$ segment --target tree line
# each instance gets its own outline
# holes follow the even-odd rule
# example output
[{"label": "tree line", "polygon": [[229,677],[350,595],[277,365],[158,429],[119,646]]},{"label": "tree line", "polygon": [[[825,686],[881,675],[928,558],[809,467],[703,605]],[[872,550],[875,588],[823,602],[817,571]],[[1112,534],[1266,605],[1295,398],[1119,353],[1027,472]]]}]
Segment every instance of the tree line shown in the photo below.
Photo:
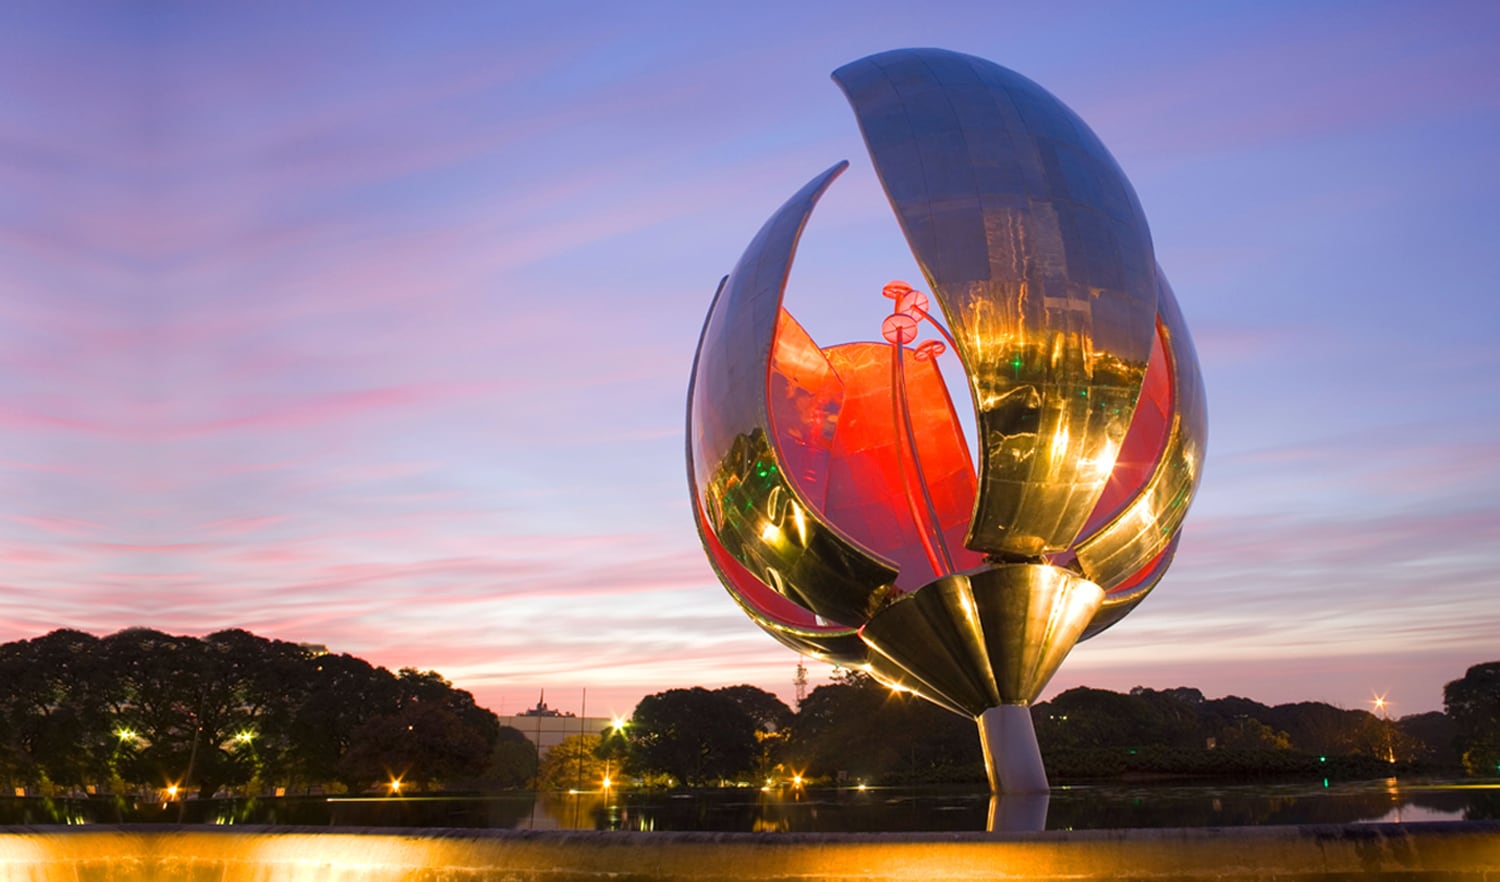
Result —
[{"label": "tree line", "polygon": [[399,780],[415,786],[482,778],[495,767],[529,777],[531,766],[515,771],[514,745],[521,733],[503,733],[495,715],[435,673],[405,668],[395,673],[354,657],[228,629],[197,639],[136,627],[102,638],[74,630],[59,630],[38,638],[0,644],[0,776],[10,787],[119,792],[141,789],[208,796],[233,787],[304,789],[329,786],[357,791]]},{"label": "tree line", "polygon": [[[1193,687],[1159,690],[1138,687],[1126,693],[1079,687],[1031,708],[1038,738],[1051,774],[1058,780],[1115,776],[1128,773],[1238,776],[1284,775],[1353,776],[1420,770],[1500,776],[1500,661],[1475,666],[1445,687],[1445,710],[1390,719],[1362,709],[1343,709],[1318,701],[1269,706],[1237,695],[1210,700]],[[626,730],[602,732],[568,748],[571,762],[543,768],[563,787],[585,767],[580,754],[592,754],[588,781],[599,781],[611,768],[645,780],[697,785],[734,781],[746,783],[824,780],[875,783],[983,782],[986,774],[974,723],[909,694],[893,692],[859,671],[846,671],[808,695],[795,712],[775,696],[751,686],[670,690],[644,698]]]},{"label": "tree line", "polygon": [[[417,789],[596,788],[636,783],[691,786],[829,781],[876,784],[984,782],[984,767],[974,723],[911,695],[891,691],[860,671],[843,670],[792,709],[773,694],[753,686],[673,689],[643,697],[626,726],[569,738],[540,757],[534,744],[436,673],[404,668],[394,673],[355,657],[227,629],[196,639],[137,627],[101,638],[71,629],[0,645],[0,778],[8,787],[123,792],[172,788],[206,797],[221,792],[392,791],[392,781]],[[1500,661],[1475,666],[1445,687],[1445,711],[1393,719],[1313,701],[1269,706],[1242,697],[1206,698],[1197,689],[1069,690],[1031,709],[1039,741],[1054,780],[1150,773],[1240,776],[1286,774],[1352,775],[1423,769],[1500,775],[1500,665]]]}]

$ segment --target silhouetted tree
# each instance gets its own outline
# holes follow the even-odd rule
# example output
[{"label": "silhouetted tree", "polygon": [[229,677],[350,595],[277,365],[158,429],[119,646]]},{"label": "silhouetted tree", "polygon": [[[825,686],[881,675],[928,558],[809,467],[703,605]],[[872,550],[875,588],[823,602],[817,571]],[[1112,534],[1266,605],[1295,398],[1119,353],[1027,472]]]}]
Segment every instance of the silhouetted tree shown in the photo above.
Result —
[{"label": "silhouetted tree", "polygon": [[1260,719],[1267,724],[1288,734],[1294,747],[1307,753],[1323,755],[1345,755],[1362,754],[1384,758],[1388,753],[1386,731],[1379,719],[1367,711],[1342,709],[1322,702],[1298,702],[1269,708]]},{"label": "silhouetted tree", "polygon": [[1444,706],[1456,729],[1456,739],[1465,768],[1472,774],[1500,775],[1500,660],[1470,667],[1462,678],[1447,683],[1444,688]]},{"label": "silhouetted tree", "polygon": [[538,769],[537,747],[519,730],[509,726],[501,726],[498,731],[485,778],[493,785],[506,788],[528,787],[536,776]]},{"label": "silhouetted tree", "polygon": [[754,686],[743,684],[719,688],[714,691],[731,699],[748,715],[759,732],[776,732],[787,728],[793,717],[791,709],[774,694]]},{"label": "silhouetted tree", "polygon": [[439,783],[479,778],[487,768],[501,727],[493,713],[476,705],[470,692],[455,689],[435,671],[422,672],[407,668],[391,681],[375,675],[376,711],[352,729],[343,753],[336,762],[336,772],[353,789],[398,779],[423,788]]},{"label": "silhouetted tree", "polygon": [[149,629],[132,628],[101,639],[100,648],[104,658],[121,682],[122,693],[117,715],[118,731],[134,733],[126,739],[130,751],[123,774],[127,779],[160,787],[184,782],[195,764],[197,750],[201,745],[201,714],[206,693],[213,688],[209,659],[201,641],[190,637],[180,637]]},{"label": "silhouetted tree", "polygon": [[349,749],[339,762],[339,769],[345,780],[366,786],[396,779],[419,788],[428,788],[440,783],[479,778],[488,766],[493,749],[494,736],[466,723],[457,713],[438,704],[426,702],[411,704],[394,713],[380,716],[364,723],[353,733]]},{"label": "silhouetted tree", "polygon": [[729,697],[748,715],[755,725],[754,737],[756,744],[753,763],[749,770],[757,780],[773,777],[779,768],[790,739],[790,726],[793,716],[791,709],[775,695],[751,685],[721,687],[714,692]]},{"label": "silhouetted tree", "polygon": [[1051,748],[1150,747],[1201,748],[1206,743],[1196,708],[1166,693],[1139,689],[1128,695],[1105,690],[1078,687],[1064,692],[1033,709],[1033,716],[1042,746]]},{"label": "silhouetted tree", "polygon": [[212,633],[202,640],[205,668],[196,713],[198,728],[190,778],[198,785],[201,796],[208,796],[224,785],[238,785],[285,772],[290,739],[290,724],[298,707],[307,699],[312,655],[298,645],[263,638],[239,629]]},{"label": "silhouetted tree", "polygon": [[306,696],[289,725],[290,747],[287,760],[297,779],[307,785],[337,781],[355,790],[371,782],[345,768],[341,762],[350,749],[355,733],[372,720],[395,712],[398,700],[396,678],[389,671],[347,654],[325,654],[314,659]]},{"label": "silhouetted tree", "polygon": [[635,707],[629,732],[632,768],[643,773],[664,773],[689,786],[708,784],[749,772],[753,766],[756,752],[756,722],[728,695],[696,687],[691,689],[675,689],[647,696]]},{"label": "silhouetted tree", "polygon": [[425,782],[479,777],[490,764],[500,729],[494,715],[436,673],[403,669],[398,676],[350,656],[317,655],[302,647],[232,628],[197,639],[136,627],[102,638],[63,629],[33,640],[0,644],[0,773],[12,783],[77,788],[92,783],[192,787],[205,797],[225,786],[300,780],[307,785],[337,780],[356,788],[383,779],[386,766],[399,766]]},{"label": "silhouetted tree", "polygon": [[982,754],[974,721],[952,713],[911,694],[894,692],[860,671],[847,671],[832,683],[815,688],[802,703],[792,725],[792,739],[786,753],[810,775],[819,777],[844,773],[856,779],[891,781],[968,780],[982,778]]},{"label": "silhouetted tree", "polygon": [[108,780],[112,773],[113,750],[118,740],[112,729],[110,708],[119,691],[100,658],[98,638],[75,630],[59,630],[29,641],[20,641],[0,647],[0,681],[5,687],[0,696],[0,716],[3,720],[4,743],[0,750],[0,760],[9,776],[27,782],[49,781],[67,787],[81,787],[88,781]]},{"label": "silhouetted tree", "polygon": [[1399,755],[1438,766],[1455,767],[1462,765],[1461,752],[1456,748],[1457,729],[1451,717],[1440,711],[1404,716],[1395,725],[1409,751]]}]

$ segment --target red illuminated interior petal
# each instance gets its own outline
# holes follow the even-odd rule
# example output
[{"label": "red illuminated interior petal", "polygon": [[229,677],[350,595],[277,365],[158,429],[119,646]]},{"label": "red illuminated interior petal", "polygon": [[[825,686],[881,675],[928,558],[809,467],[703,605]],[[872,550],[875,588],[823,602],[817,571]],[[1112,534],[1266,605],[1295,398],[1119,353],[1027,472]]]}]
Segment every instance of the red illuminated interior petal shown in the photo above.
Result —
[{"label": "red illuminated interior petal", "polygon": [[1168,441],[1174,404],[1172,370],[1162,329],[1158,326],[1143,385],[1131,423],[1123,441],[1113,469],[1100,498],[1079,536],[1080,540],[1091,535],[1125,509],[1145,488],[1164,452]]}]

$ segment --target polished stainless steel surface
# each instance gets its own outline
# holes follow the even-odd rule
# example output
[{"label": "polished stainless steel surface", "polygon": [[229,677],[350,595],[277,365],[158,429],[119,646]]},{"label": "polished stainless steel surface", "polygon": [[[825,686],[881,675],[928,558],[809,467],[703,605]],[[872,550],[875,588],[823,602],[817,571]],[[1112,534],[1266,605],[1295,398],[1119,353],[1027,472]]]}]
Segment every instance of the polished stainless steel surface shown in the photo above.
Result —
[{"label": "polished stainless steel surface", "polygon": [[[1180,528],[1200,478],[1207,433],[1206,399],[1195,351],[1173,293],[1163,273],[1158,273],[1161,330],[1171,359],[1174,403],[1170,431],[1165,451],[1147,485],[1132,503],[1098,532],[1079,543],[1076,554],[1083,572],[1106,586],[1114,585],[1148,564],[1166,549]],[[1115,602],[1137,604],[1145,592],[1132,592]]]},{"label": "polished stainless steel surface", "polygon": [[1105,592],[1098,586],[1063,568],[1038,564],[1009,564],[947,576],[888,605],[868,621],[859,634],[871,648],[870,665],[875,676],[899,684],[935,701],[973,717],[998,704],[1028,704],[1036,698],[1099,608]]},{"label": "polished stainless steel surface", "polygon": [[846,65],[833,74],[855,111],[874,164],[914,253],[948,322],[970,380],[979,426],[981,483],[968,545],[1011,559],[1068,549],[1102,492],[1130,420],[1155,334],[1156,288],[1151,238],[1135,194],[1105,147],[1076,115],[1030,80],[991,62],[953,52],[926,49],[886,52]]},{"label": "polished stainless steel surface", "polygon": [[797,621],[776,614],[775,601],[748,593],[738,584],[729,585],[738,600],[770,631],[796,627],[799,640],[822,629],[819,618],[845,624],[832,630],[844,633],[871,613],[896,576],[896,570],[822,521],[787,479],[780,456],[772,446],[766,393],[773,340],[787,275],[798,240],[813,206],[830,182],[848,166],[841,162],[812,180],[767,221],[721,286],[703,328],[689,392],[688,421],[689,474],[701,533],[711,536],[758,581],[805,612]]},{"label": "polished stainless steel surface", "polygon": [[[760,625],[795,650],[868,670],[880,680],[976,718],[996,706],[1024,706],[1034,701],[1075,643],[1118,622],[1160,582],[1176,551],[1181,525],[1201,475],[1206,439],[1206,398],[1186,323],[1155,257],[1144,215],[1125,176],[1087,125],[1040,86],[988,61],[941,49],[885,52],[847,65],[833,75],[852,105],[878,174],[932,294],[892,281],[882,293],[894,302],[881,327],[886,343],[819,344],[782,307],[783,289],[800,234],[816,202],[846,164],[815,177],[768,220],[717,292],[700,340],[688,401],[688,465],[695,517],[709,558],[734,599]],[[954,348],[964,372],[977,437],[972,455],[935,357],[947,346]],[[1045,787],[1045,775],[1019,775],[1026,783],[995,786]]]}]

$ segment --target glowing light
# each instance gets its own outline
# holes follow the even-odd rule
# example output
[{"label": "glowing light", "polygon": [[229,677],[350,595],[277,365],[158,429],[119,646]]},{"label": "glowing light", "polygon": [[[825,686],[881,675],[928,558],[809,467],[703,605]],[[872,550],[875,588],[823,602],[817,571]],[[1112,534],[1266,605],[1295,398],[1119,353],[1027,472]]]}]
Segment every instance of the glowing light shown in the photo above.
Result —
[{"label": "glowing light", "polygon": [[605,790],[609,790],[612,786],[612,782],[610,777],[606,776],[602,780],[602,786]]},{"label": "glowing light", "polygon": [[137,733],[133,730],[128,728],[121,728],[115,732],[120,741],[129,741],[134,739],[137,737]]},{"label": "glowing light", "polygon": [[782,534],[779,526],[773,523],[767,522],[762,529],[760,536],[763,541],[769,542],[779,540]]},{"label": "glowing light", "polygon": [[803,778],[801,774],[795,774],[792,781],[794,787],[801,787],[803,784]]},{"label": "glowing light", "polygon": [[614,716],[611,721],[610,726],[613,735],[623,733],[629,724],[629,720],[618,716]]},{"label": "glowing light", "polygon": [[1118,445],[1114,441],[1106,439],[1096,457],[1092,460],[1082,460],[1088,465],[1095,476],[1101,479],[1108,478],[1114,470],[1119,453]]},{"label": "glowing light", "polygon": [[856,789],[860,792],[866,792],[868,788],[866,784],[862,782],[858,784]]},{"label": "glowing light", "polygon": [[1394,747],[1389,729],[1389,716],[1387,712],[1388,703],[1384,693],[1375,695],[1371,702],[1375,710],[1385,722],[1386,733],[1387,763],[1395,764]]},{"label": "glowing light", "polygon": [[394,778],[389,781],[388,786],[392,795],[399,795],[402,785],[402,781],[398,778]]},{"label": "glowing light", "polygon": [[1066,427],[1062,427],[1054,434],[1052,444],[1052,458],[1059,460],[1064,458],[1069,448],[1070,438],[1070,433]]},{"label": "glowing light", "polygon": [[247,730],[243,730],[235,734],[234,741],[243,744],[248,744],[252,742],[255,737],[255,733]]},{"label": "glowing light", "polygon": [[176,784],[171,784],[166,788],[166,792],[169,798],[175,800],[179,791],[179,786]]}]

